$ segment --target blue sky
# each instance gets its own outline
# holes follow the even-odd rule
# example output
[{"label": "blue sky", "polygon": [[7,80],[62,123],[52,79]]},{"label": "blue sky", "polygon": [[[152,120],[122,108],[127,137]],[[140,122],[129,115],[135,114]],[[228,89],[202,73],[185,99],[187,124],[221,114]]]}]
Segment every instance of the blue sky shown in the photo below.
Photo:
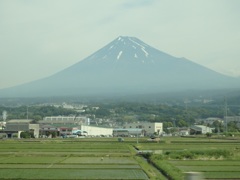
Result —
[{"label": "blue sky", "polygon": [[78,62],[101,48],[114,39],[121,35],[137,37],[146,43],[160,50],[177,57],[183,57],[221,73],[233,76],[240,76],[240,13],[239,9],[240,5],[240,0],[137,0],[33,0],[0,0],[0,32],[1,36],[0,47],[0,88],[9,87],[45,77],[53,74]]}]

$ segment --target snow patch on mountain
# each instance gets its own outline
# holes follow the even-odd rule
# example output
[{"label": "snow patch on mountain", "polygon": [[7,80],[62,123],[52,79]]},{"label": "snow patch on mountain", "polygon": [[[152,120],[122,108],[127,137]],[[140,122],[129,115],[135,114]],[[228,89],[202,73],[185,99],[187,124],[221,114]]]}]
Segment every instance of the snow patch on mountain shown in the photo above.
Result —
[{"label": "snow patch on mountain", "polygon": [[143,52],[144,52],[146,57],[148,57],[149,53],[144,49],[146,48],[141,48]]},{"label": "snow patch on mountain", "polygon": [[120,51],[117,57],[117,59],[121,59],[120,58],[123,52],[121,51]]},{"label": "snow patch on mountain", "polygon": [[130,38],[128,38],[130,41],[138,45],[138,47],[139,45],[141,49],[144,53],[147,58],[149,56],[149,53],[146,51],[144,46],[138,43]]}]

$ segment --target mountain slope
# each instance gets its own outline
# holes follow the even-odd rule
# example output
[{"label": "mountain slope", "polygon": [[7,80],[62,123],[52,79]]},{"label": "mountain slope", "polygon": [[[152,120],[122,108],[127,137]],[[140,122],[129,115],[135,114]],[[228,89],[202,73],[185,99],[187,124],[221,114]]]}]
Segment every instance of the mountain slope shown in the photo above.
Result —
[{"label": "mountain slope", "polygon": [[114,94],[145,93],[187,90],[192,89],[210,89],[235,87],[239,80],[223,75],[183,58],[177,58],[160,51],[146,44],[137,38],[131,37],[123,37],[121,36],[85,59],[58,73],[50,77],[19,86],[2,90],[0,92],[0,97],[47,96],[62,96],[83,95]]}]

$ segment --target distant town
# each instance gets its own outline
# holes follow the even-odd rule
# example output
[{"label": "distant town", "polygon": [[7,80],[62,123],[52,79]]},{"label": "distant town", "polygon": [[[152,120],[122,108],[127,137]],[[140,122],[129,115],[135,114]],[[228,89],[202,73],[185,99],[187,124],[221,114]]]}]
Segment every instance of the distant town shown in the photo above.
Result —
[{"label": "distant town", "polygon": [[[11,107],[1,106],[2,116],[0,120],[0,138],[70,138],[113,137],[146,137],[150,139],[165,136],[184,136],[205,135],[209,136],[216,135],[229,135],[233,136],[240,131],[240,116],[234,115],[234,109],[213,106],[206,106],[206,104],[212,105],[213,100],[209,99],[195,99],[192,101],[184,100],[183,105],[157,104],[131,102],[133,103],[99,103],[93,104],[65,103],[44,103],[32,105],[23,105],[15,107]],[[192,103],[200,102],[208,108],[200,107],[196,107]]]}]

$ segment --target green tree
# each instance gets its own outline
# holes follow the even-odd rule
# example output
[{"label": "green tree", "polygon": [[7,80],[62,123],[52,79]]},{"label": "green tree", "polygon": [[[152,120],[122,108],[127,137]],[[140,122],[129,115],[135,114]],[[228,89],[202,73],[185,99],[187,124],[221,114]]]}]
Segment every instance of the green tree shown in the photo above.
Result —
[{"label": "green tree", "polygon": [[177,122],[178,127],[188,127],[188,123],[186,122],[187,121],[181,120]]},{"label": "green tree", "polygon": [[237,125],[237,122],[232,121],[228,123],[228,132],[239,132],[239,129]]},{"label": "green tree", "polygon": [[23,138],[34,138],[34,136],[33,132],[25,131],[26,132],[21,132],[20,137]]},{"label": "green tree", "polygon": [[95,112],[96,117],[100,118],[107,117],[111,114],[109,110],[105,108],[98,108],[100,109],[96,110],[96,114]]},{"label": "green tree", "polygon": [[215,128],[214,133],[219,133],[224,131],[224,128],[223,123],[217,120],[213,122],[211,126],[211,127]]}]

